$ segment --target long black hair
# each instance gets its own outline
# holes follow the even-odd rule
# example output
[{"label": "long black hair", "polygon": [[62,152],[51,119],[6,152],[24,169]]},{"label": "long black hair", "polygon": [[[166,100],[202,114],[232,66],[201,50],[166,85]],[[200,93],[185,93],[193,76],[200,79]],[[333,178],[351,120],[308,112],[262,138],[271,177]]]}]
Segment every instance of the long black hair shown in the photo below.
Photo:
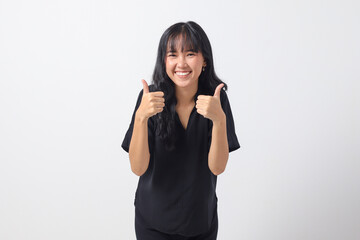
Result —
[{"label": "long black hair", "polygon": [[181,40],[181,50],[184,51],[185,47],[196,52],[200,51],[204,58],[206,64],[205,71],[202,71],[199,77],[198,86],[198,92],[201,88],[202,92],[212,95],[219,84],[224,83],[223,89],[227,91],[227,85],[217,77],[214,68],[212,51],[210,42],[204,30],[196,23],[192,21],[180,22],[169,27],[162,35],[159,43],[156,63],[153,75],[154,90],[164,92],[165,104],[163,111],[155,115],[156,127],[156,133],[163,141],[167,150],[171,150],[174,149],[175,141],[174,127],[175,121],[175,108],[177,101],[175,94],[175,86],[173,82],[169,77],[166,72],[165,60],[167,49],[175,50],[176,44],[180,36]]}]

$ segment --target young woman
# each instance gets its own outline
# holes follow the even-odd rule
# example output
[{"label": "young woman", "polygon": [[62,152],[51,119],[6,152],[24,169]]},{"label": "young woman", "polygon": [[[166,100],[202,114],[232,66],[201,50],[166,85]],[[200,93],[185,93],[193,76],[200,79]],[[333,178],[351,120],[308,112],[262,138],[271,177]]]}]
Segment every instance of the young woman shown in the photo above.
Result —
[{"label": "young woman", "polygon": [[236,136],[234,122],[228,98],[226,93],[227,85],[218,78],[215,73],[211,46],[207,36],[199,25],[192,21],[177,23],[169,27],[163,34],[160,40],[157,58],[153,76],[153,83],[149,87],[146,81],[142,80],[143,88],[139,94],[129,127],[122,144],[122,148],[129,153],[131,168],[136,175],[140,176],[134,202],[135,208],[135,231],[138,240],[197,239],[215,240],[217,238],[218,226],[216,184],[217,176],[225,170],[229,154],[240,147]]}]

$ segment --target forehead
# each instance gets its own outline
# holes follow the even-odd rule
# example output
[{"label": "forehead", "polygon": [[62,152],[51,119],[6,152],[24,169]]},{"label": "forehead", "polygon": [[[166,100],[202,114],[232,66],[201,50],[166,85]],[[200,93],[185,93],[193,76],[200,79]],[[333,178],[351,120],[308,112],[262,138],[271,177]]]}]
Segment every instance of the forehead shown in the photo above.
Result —
[{"label": "forehead", "polygon": [[178,52],[176,51],[182,52],[190,50],[197,52],[199,51],[199,49],[196,43],[185,34],[180,34],[176,36],[170,36],[167,43],[167,52]]}]

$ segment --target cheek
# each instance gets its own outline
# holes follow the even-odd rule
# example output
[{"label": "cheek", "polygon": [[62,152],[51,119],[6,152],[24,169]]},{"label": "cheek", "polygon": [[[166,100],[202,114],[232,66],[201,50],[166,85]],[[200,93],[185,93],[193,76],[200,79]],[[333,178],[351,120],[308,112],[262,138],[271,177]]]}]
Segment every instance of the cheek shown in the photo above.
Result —
[{"label": "cheek", "polygon": [[174,65],[171,61],[167,61],[166,60],[165,65],[167,72],[168,70],[172,70],[174,66]]},{"label": "cheek", "polygon": [[165,66],[166,74],[167,74],[169,78],[173,79],[174,69],[174,65],[168,62],[166,62]]},{"label": "cheek", "polygon": [[204,61],[202,58],[198,58],[196,59],[196,63],[195,63],[197,68],[200,69],[202,68]]},{"label": "cheek", "polygon": [[196,64],[196,70],[199,72],[203,71],[202,70],[203,62],[202,61],[198,61]]}]

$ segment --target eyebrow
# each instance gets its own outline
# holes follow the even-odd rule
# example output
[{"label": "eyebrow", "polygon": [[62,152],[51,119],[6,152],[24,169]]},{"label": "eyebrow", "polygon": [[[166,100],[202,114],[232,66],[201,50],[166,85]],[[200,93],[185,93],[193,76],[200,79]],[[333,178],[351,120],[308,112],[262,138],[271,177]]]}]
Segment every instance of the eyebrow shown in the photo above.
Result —
[{"label": "eyebrow", "polygon": [[[188,50],[183,51],[186,52],[198,52],[193,49],[190,49]],[[171,50],[167,51],[167,53],[174,53],[178,52],[174,50]]]}]

